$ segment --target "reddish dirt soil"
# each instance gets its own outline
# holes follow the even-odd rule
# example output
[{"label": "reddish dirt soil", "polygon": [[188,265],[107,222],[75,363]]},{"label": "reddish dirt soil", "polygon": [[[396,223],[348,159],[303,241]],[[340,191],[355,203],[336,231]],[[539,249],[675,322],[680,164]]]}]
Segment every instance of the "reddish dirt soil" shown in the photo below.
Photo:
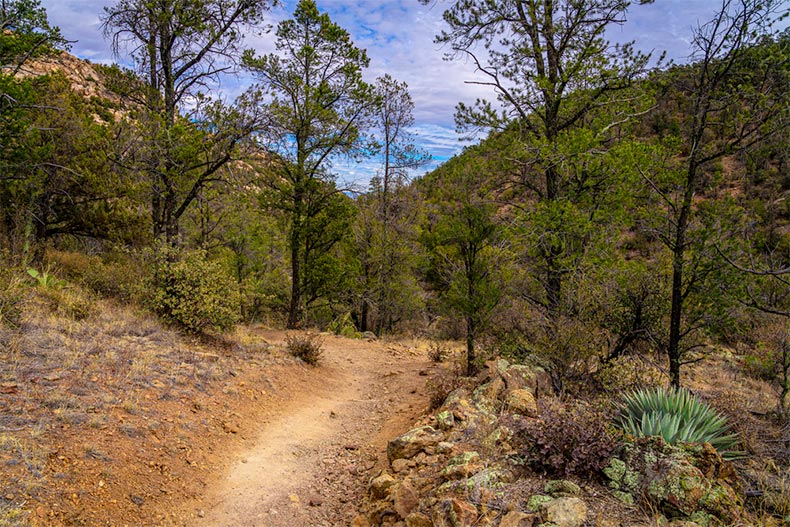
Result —
[{"label": "reddish dirt soil", "polygon": [[113,306],[102,306],[86,320],[75,321],[37,311],[16,331],[0,334],[0,526],[203,526],[306,526],[349,525],[372,472],[385,461],[386,441],[408,428],[428,406],[426,383],[435,370],[419,342],[383,342],[324,336],[324,356],[317,367],[310,367],[291,357],[283,348],[284,332],[245,327],[220,341],[191,341],[147,318]]}]

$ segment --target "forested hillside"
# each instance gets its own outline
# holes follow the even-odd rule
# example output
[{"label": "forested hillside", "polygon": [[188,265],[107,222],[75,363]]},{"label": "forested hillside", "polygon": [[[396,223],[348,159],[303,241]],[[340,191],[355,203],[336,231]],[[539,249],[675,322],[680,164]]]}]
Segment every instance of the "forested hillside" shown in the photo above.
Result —
[{"label": "forested hillside", "polygon": [[[674,64],[606,40],[606,30],[625,22],[630,5],[614,0],[563,2],[554,10],[536,2],[465,0],[444,4],[446,28],[435,38],[455,57],[474,61],[493,99],[456,107],[458,129],[485,132],[486,138],[431,172],[411,179],[429,157],[411,136],[414,106],[406,84],[390,76],[368,79],[369,56],[311,0],[301,0],[292,17],[275,26],[276,50],[267,54],[244,49],[243,31],[266,23],[271,2],[202,1],[178,3],[119,0],[102,14],[104,33],[132,69],[87,63],[70,55],[68,37],[50,25],[38,0],[6,0],[0,6],[0,345],[11,343],[33,311],[45,310],[77,321],[89,317],[94,303],[106,301],[146,311],[179,332],[214,339],[243,323],[327,331],[348,337],[416,336],[463,341],[466,356],[445,394],[475,375],[495,356],[542,368],[556,397],[613,398],[628,390],[651,385],[686,386],[686,369],[727,360],[735,373],[769,383],[776,395],[772,412],[760,417],[780,428],[786,423],[790,373],[790,32],[774,30],[787,12],[782,2],[725,1],[715,18],[699,24],[690,36],[689,64]],[[383,161],[365,189],[343,187],[332,165],[341,156],[372,157]],[[233,102],[211,92],[220,76],[241,68],[255,82]]]}]

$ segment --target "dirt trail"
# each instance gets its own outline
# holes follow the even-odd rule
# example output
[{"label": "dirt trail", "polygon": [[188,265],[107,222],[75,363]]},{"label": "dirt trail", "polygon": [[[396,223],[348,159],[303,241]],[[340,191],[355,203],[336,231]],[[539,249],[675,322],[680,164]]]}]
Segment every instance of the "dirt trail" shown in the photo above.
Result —
[{"label": "dirt trail", "polygon": [[[425,386],[427,375],[432,374],[432,366],[426,358],[407,346],[340,338],[326,337],[321,366],[304,370],[300,378],[287,380],[292,395],[260,429],[254,447],[233,462],[218,486],[209,492],[200,508],[195,510],[195,525],[202,527],[295,527],[349,525],[356,512],[370,474],[384,462],[386,443],[389,438],[406,429],[426,409],[428,402]],[[274,344],[281,343],[285,335],[280,332],[264,332],[262,337]]]}]

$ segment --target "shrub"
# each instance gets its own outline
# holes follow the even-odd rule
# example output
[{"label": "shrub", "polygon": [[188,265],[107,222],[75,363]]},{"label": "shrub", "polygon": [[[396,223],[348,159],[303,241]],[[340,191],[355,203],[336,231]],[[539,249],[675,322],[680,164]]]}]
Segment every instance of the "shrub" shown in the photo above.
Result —
[{"label": "shrub", "polygon": [[310,365],[316,365],[319,361],[323,353],[322,347],[323,345],[323,340],[320,335],[308,333],[302,334],[286,334],[286,347],[290,354],[306,363]]},{"label": "shrub", "polygon": [[728,421],[709,406],[685,389],[667,389],[659,387],[633,391],[623,396],[620,406],[620,412],[616,422],[626,432],[637,437],[660,436],[669,444],[681,442],[695,443],[708,442],[720,452],[725,454],[733,448],[738,440],[736,434],[728,434]]},{"label": "shrub", "polygon": [[582,402],[564,405],[552,400],[542,400],[540,404],[540,419],[526,422],[523,431],[526,441],[526,449],[523,453],[532,467],[559,476],[575,475],[589,478],[592,474],[599,477],[619,442],[621,434],[609,424],[611,415],[602,408],[597,408]]},{"label": "shrub", "polygon": [[450,350],[442,342],[436,341],[429,344],[428,355],[430,360],[435,363],[442,363],[450,354]]},{"label": "shrub", "polygon": [[133,300],[139,292],[140,284],[144,279],[141,263],[128,253],[120,251],[115,251],[107,254],[102,257],[83,254],[78,252],[48,251],[47,260],[57,266],[63,276],[71,281],[77,282],[98,294],[124,300]]},{"label": "shrub", "polygon": [[330,323],[327,329],[336,335],[343,336],[348,338],[357,339],[362,337],[362,335],[357,329],[352,319],[351,314],[348,312],[335,318]]},{"label": "shrub", "polygon": [[192,333],[203,333],[209,331],[225,332],[231,329],[239,318],[240,304],[238,291],[235,282],[218,263],[208,259],[204,250],[186,251],[180,255],[176,249],[161,247],[154,261],[152,277],[148,281],[149,293],[148,302],[153,311],[167,322],[175,324]]},{"label": "shrub", "polygon": [[49,270],[39,272],[38,270],[29,267],[26,272],[33,280],[40,297],[47,302],[51,310],[71,319],[79,321],[87,318],[93,313],[93,301],[89,294],[79,286],[71,285],[59,278]]},{"label": "shrub", "polygon": [[430,411],[435,410],[442,406],[450,393],[459,388],[465,387],[469,387],[472,383],[471,379],[463,375],[466,369],[457,363],[451,370],[446,370],[440,373],[427,382],[426,385],[430,398]]},{"label": "shrub", "polygon": [[17,327],[20,322],[26,289],[24,286],[24,281],[13,268],[0,267],[0,326],[8,326]]}]

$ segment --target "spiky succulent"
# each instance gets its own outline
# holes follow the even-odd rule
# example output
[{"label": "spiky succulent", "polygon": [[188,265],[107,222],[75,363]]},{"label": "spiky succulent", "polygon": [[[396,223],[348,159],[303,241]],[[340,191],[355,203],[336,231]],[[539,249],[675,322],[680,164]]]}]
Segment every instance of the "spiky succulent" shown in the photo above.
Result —
[{"label": "spiky succulent", "polygon": [[729,433],[727,419],[685,389],[667,389],[660,387],[636,390],[623,396],[620,406],[620,412],[616,422],[624,431],[637,437],[660,436],[669,444],[681,442],[695,443],[708,442],[720,452],[731,457],[735,454],[732,450],[738,440],[737,435]]}]

